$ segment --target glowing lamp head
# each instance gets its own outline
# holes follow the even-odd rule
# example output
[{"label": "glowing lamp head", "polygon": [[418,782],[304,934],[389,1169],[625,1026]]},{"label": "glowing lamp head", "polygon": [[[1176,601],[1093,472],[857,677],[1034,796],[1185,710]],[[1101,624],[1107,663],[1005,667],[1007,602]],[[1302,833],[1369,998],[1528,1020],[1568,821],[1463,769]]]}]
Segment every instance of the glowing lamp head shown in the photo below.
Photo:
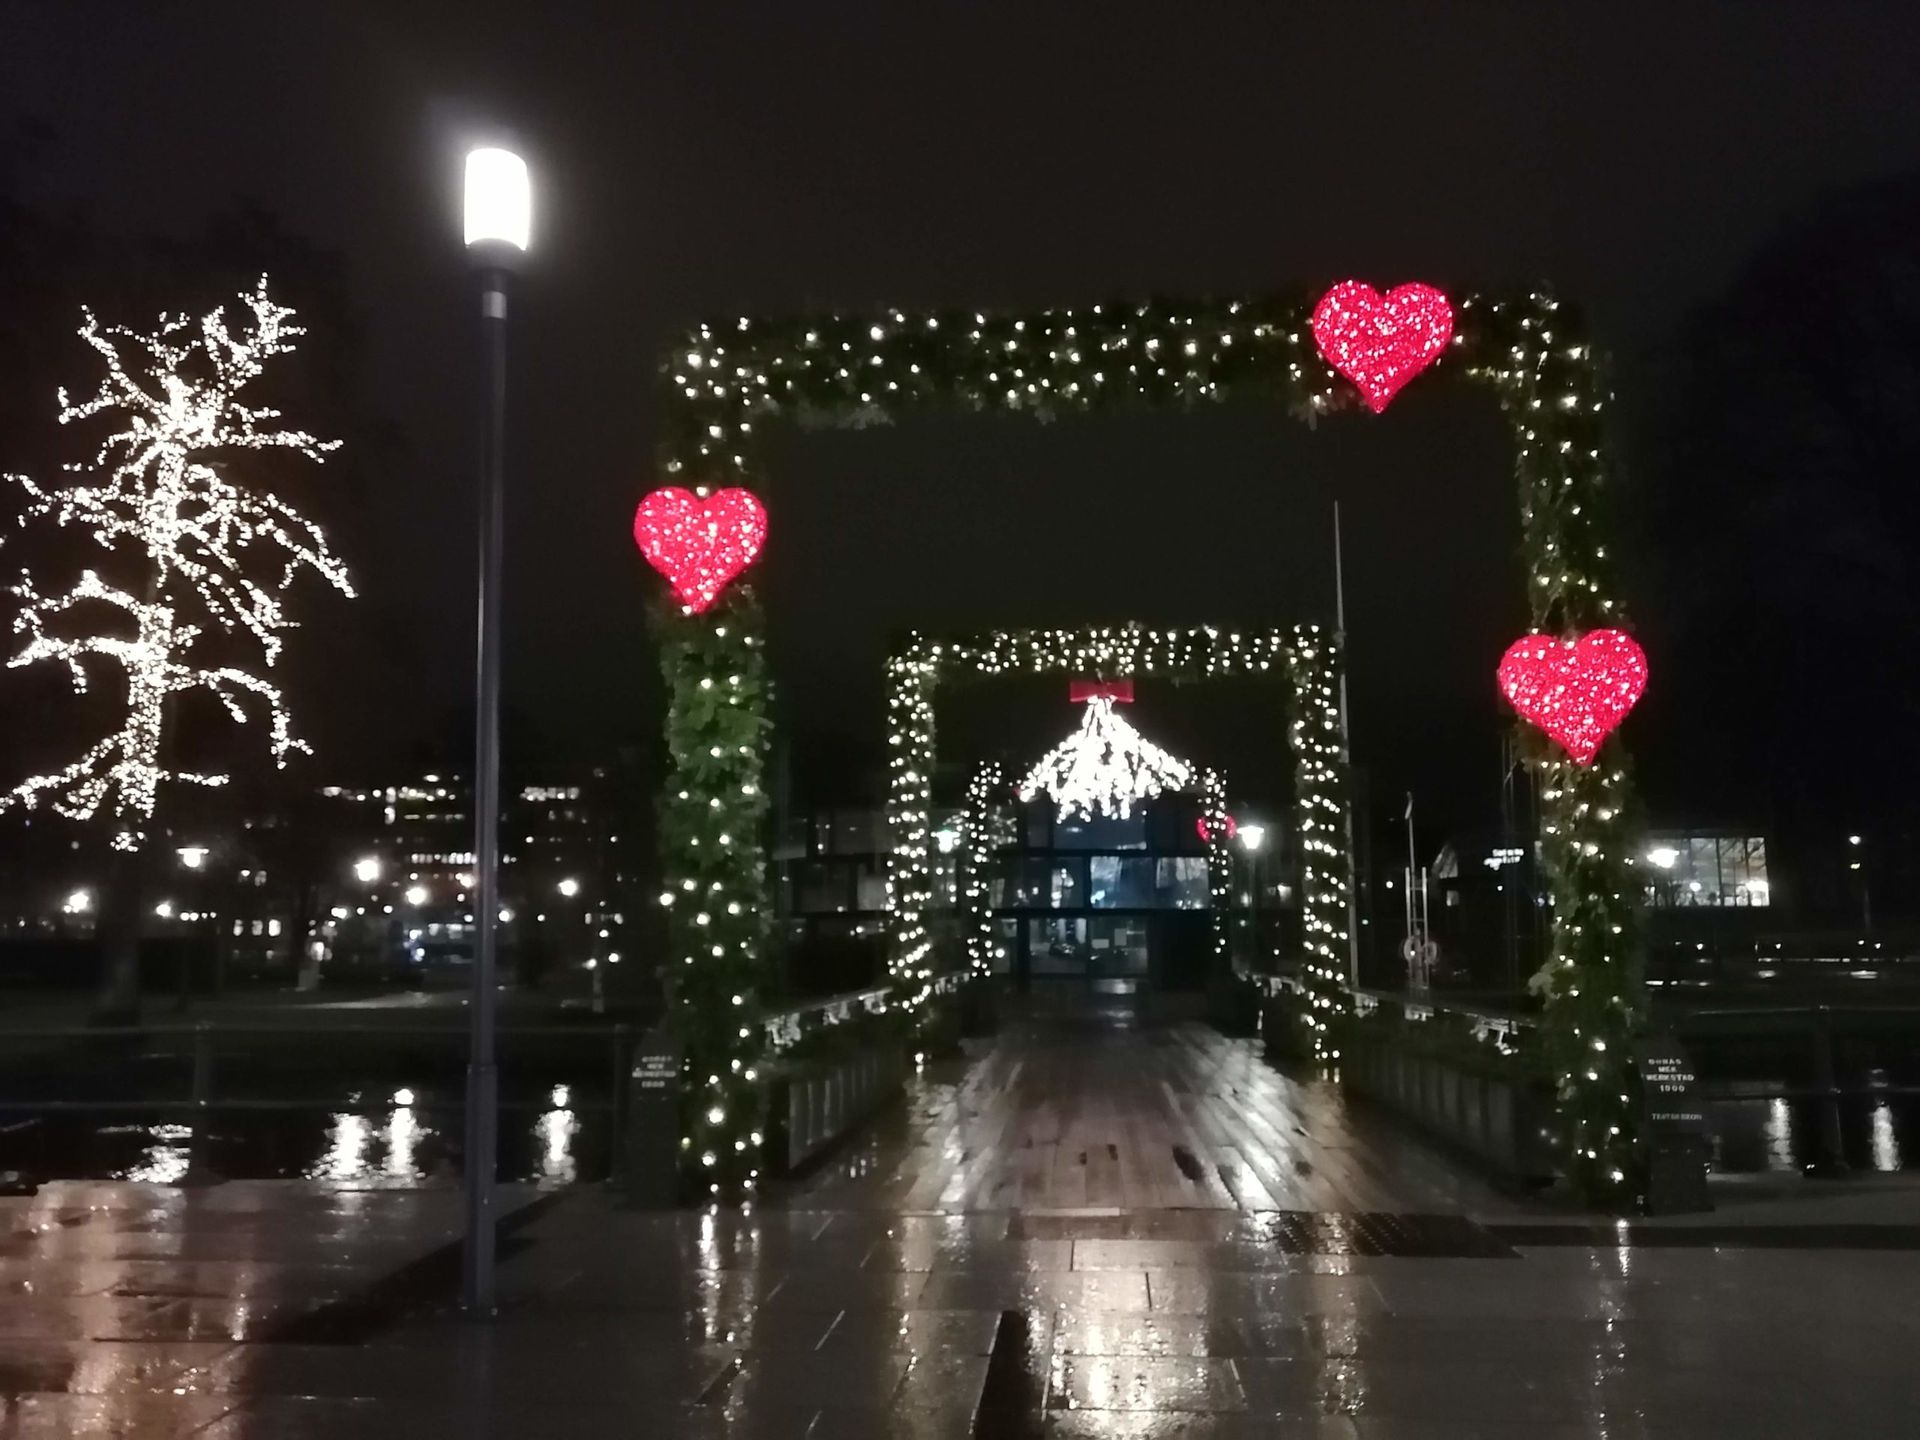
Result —
[{"label": "glowing lamp head", "polygon": [[203,867],[209,853],[208,846],[185,846],[179,848],[177,852],[178,859],[184,868],[197,870]]},{"label": "glowing lamp head", "polygon": [[1264,841],[1266,828],[1263,824],[1249,822],[1240,825],[1237,834],[1238,841],[1249,853],[1258,852]]},{"label": "glowing lamp head", "polygon": [[1649,850],[1646,857],[1651,864],[1663,870],[1672,870],[1679,857],[1678,850],[1670,846],[1658,846]]},{"label": "glowing lamp head", "polygon": [[359,882],[371,884],[378,880],[381,873],[381,862],[376,857],[364,857],[355,862],[353,873]]},{"label": "glowing lamp head", "polygon": [[526,252],[530,243],[531,205],[529,172],[523,159],[508,150],[488,147],[471,150],[466,157],[464,196],[464,238],[468,248],[485,247],[500,254],[508,250]]},{"label": "glowing lamp head", "polygon": [[91,910],[94,898],[86,888],[73,890],[67,898],[63,907],[68,913],[83,914]]},{"label": "glowing lamp head", "polygon": [[419,906],[425,904],[429,897],[429,892],[424,885],[415,884],[407,888],[404,895],[407,904],[411,906]]},{"label": "glowing lamp head", "polygon": [[568,877],[561,880],[557,887],[559,892],[563,897],[572,898],[578,895],[580,890],[580,883],[576,878]]}]

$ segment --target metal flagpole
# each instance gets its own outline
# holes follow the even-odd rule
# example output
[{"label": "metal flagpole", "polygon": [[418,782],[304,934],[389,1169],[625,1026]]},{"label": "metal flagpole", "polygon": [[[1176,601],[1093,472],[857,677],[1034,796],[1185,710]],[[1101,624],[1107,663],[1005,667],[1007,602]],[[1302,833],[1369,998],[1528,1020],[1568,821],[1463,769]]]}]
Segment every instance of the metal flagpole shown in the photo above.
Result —
[{"label": "metal flagpole", "polygon": [[1344,602],[1343,554],[1339,501],[1333,503],[1336,597],[1336,624],[1341,652],[1339,704],[1343,770],[1347,778],[1346,848],[1349,861],[1348,896],[1349,986],[1355,990],[1360,986],[1358,872],[1353,823],[1354,793],[1348,708],[1348,659]]}]

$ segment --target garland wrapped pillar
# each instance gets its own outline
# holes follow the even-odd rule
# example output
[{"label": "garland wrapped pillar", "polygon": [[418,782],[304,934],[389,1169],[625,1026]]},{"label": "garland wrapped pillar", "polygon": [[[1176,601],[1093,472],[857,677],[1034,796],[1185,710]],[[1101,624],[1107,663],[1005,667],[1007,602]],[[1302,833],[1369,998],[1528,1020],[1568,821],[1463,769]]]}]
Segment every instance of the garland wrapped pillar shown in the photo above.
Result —
[{"label": "garland wrapped pillar", "polygon": [[895,1003],[918,1023],[933,989],[935,956],[927,916],[932,906],[931,835],[932,774],[936,762],[933,697],[938,677],[940,647],[913,634],[888,660],[888,773],[886,906],[888,915],[888,969]]},{"label": "garland wrapped pillar", "polygon": [[760,998],[765,982],[765,944],[768,909],[764,838],[767,807],[763,776],[770,723],[760,609],[749,587],[736,587],[704,614],[690,615],[662,605],[654,618],[670,697],[665,730],[670,767],[658,812],[664,884],[660,902],[669,909],[669,953],[665,971],[673,1031],[682,1048],[682,1172],[697,1191],[707,1197],[751,1193],[759,1177],[761,1143],[758,1068],[765,1043]]},{"label": "garland wrapped pillar", "polygon": [[995,944],[991,898],[993,854],[1000,837],[1000,827],[996,822],[996,802],[1007,790],[1006,772],[998,762],[985,762],[976,768],[967,787],[961,852],[963,868],[959,889],[969,974],[974,981],[992,978]]},{"label": "garland wrapped pillar", "polygon": [[1294,824],[1300,854],[1306,1000],[1299,1019],[1306,1030],[1304,1051],[1323,1063],[1340,1058],[1330,1024],[1350,1004],[1342,974],[1349,947],[1351,857],[1348,851],[1348,789],[1339,704],[1341,654],[1338,636],[1315,625],[1297,628],[1287,657],[1293,703],[1288,735],[1295,759]]},{"label": "garland wrapped pillar", "polygon": [[[1542,1041],[1556,1092],[1557,1138],[1571,1187],[1585,1202],[1616,1210],[1633,1208],[1646,1178],[1636,1049],[1645,1029],[1643,883],[1635,870],[1637,810],[1628,760],[1618,736],[1605,741],[1591,765],[1580,765],[1524,726],[1522,740],[1535,768],[1541,803],[1541,861],[1552,904],[1551,952],[1529,986],[1543,1000]],[[1605,541],[1604,417],[1609,403],[1589,341],[1572,308],[1542,292],[1491,308],[1485,334],[1501,342],[1476,362],[1478,374],[1495,382],[1514,433],[1532,630],[1568,640],[1596,628],[1623,625]]]},{"label": "garland wrapped pillar", "polygon": [[1224,777],[1218,769],[1206,768],[1201,775],[1202,817],[1208,876],[1210,941],[1211,945],[1209,985],[1217,984],[1232,976],[1231,939],[1232,866],[1228,811]]}]

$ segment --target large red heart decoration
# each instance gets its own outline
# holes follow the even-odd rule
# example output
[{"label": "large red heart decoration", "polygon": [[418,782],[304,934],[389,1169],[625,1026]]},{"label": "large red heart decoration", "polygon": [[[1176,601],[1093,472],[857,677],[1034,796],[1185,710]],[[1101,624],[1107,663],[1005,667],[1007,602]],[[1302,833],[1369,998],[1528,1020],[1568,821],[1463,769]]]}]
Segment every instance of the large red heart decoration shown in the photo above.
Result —
[{"label": "large red heart decoration", "polygon": [[1520,638],[1507,649],[1497,669],[1500,690],[1520,714],[1560,744],[1577,763],[1589,766],[1606,736],[1617,727],[1642,696],[1649,676],[1645,653],[1633,639],[1619,630],[1593,630],[1573,641],[1536,633]]},{"label": "large red heart decoration", "polygon": [[1452,337],[1453,310],[1444,293],[1426,284],[1408,282],[1383,295],[1363,282],[1350,280],[1334,285],[1317,304],[1310,323],[1321,354],[1330,366],[1354,383],[1373,412],[1382,412],[1398,389],[1433,361]]},{"label": "large red heart decoration", "polygon": [[669,486],[646,495],[637,509],[634,522],[634,539],[647,562],[669,580],[686,609],[697,614],[709,607],[728,583],[756,558],[767,535],[767,515],[756,496],[741,488],[725,488],[703,499],[684,489]]}]

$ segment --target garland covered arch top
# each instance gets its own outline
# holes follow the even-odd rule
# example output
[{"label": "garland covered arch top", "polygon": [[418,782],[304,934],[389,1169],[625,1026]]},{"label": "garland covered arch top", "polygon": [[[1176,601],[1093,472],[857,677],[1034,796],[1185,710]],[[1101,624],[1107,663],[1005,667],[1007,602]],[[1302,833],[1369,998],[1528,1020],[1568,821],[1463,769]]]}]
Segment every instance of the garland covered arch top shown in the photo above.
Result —
[{"label": "garland covered arch top", "polygon": [[[1620,623],[1600,515],[1607,464],[1602,435],[1608,402],[1593,351],[1572,308],[1542,290],[1509,299],[1458,298],[1441,332],[1424,287],[1403,287],[1373,301],[1344,285],[1324,294],[1106,304],[1007,315],[957,311],[732,320],[698,325],[671,347],[662,366],[662,483],[703,494],[729,487],[758,490],[756,431],[770,423],[847,427],[887,423],[914,410],[947,409],[1054,415],[1244,399],[1276,404],[1309,421],[1341,410],[1386,407],[1398,387],[1462,377],[1490,387],[1514,437],[1531,628],[1561,638]],[[688,1158],[717,1193],[751,1180],[759,1167],[752,1098],[761,1033],[757,1010],[768,901],[762,841],[766,804],[761,778],[768,728],[759,606],[750,585],[737,580],[705,610],[661,605],[662,657],[671,694],[667,730],[671,765],[660,816],[677,1021],[689,1054]],[[1631,1056],[1641,1010],[1635,879],[1630,851],[1631,779],[1617,738],[1585,766],[1538,743],[1543,853],[1554,905],[1551,954],[1534,982],[1547,1004],[1542,1028],[1556,1080],[1568,1169],[1591,1199],[1623,1204],[1638,1182],[1637,1085]],[[896,888],[926,855],[927,774],[896,765],[891,796]],[[1351,314],[1317,315],[1339,293],[1345,305],[1398,307],[1425,329],[1408,355],[1369,353]],[[892,657],[891,708],[923,706],[927,688],[897,670],[933,663],[910,649]],[[915,937],[897,933],[892,965],[905,1005],[922,995]],[[893,736],[932,722],[918,711],[888,715]],[[1317,326],[1346,376],[1323,359]],[[1344,868],[1344,830],[1330,840]],[[1336,348],[1359,333],[1362,354]]]}]

